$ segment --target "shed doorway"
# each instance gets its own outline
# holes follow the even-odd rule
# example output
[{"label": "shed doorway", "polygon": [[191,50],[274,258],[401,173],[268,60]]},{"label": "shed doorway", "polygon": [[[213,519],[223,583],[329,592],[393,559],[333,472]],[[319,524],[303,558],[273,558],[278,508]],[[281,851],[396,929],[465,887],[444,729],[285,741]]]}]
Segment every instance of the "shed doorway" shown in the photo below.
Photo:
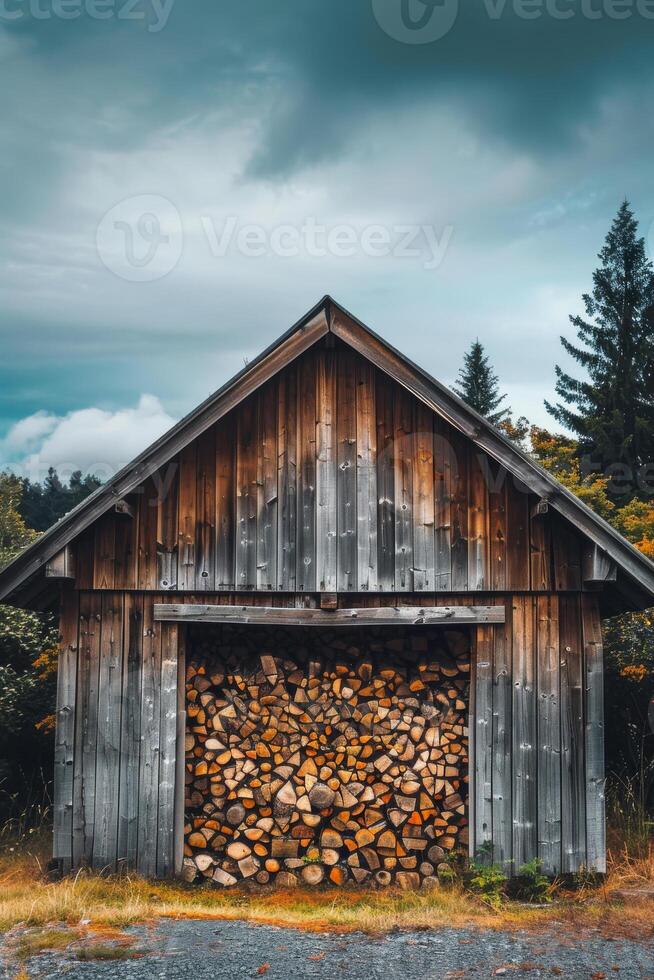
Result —
[{"label": "shed doorway", "polygon": [[271,627],[232,625],[189,627],[186,675],[186,755],[184,852],[187,866],[194,865],[196,876],[226,887],[247,880],[263,885],[378,882],[412,888],[435,874],[449,852],[468,849],[468,728],[472,635],[469,627]]}]

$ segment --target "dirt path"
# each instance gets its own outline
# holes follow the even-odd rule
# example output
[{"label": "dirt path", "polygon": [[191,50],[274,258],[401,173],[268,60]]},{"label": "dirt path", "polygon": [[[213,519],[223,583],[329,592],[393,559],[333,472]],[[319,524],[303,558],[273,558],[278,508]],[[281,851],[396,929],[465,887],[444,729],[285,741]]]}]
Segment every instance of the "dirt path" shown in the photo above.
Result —
[{"label": "dirt path", "polygon": [[654,978],[654,945],[622,940],[607,940],[598,934],[581,938],[561,937],[553,932],[542,935],[465,930],[443,930],[392,934],[378,939],[362,934],[324,935],[238,922],[164,920],[149,929],[137,928],[138,947],[147,953],[142,958],[111,962],[79,962],[66,953],[48,954],[34,958],[26,965],[30,976],[91,980],[200,980],[220,978],[322,978],[331,980],[341,976],[350,980],[438,980],[500,976],[533,978],[560,976],[583,980]]}]

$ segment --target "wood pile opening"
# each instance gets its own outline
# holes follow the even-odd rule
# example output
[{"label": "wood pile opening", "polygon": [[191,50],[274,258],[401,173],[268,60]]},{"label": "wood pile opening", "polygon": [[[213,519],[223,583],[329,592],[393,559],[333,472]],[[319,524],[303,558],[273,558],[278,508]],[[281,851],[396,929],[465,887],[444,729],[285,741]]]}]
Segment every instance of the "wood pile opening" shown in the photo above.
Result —
[{"label": "wood pile opening", "polygon": [[184,875],[188,880],[209,879],[223,887],[246,881],[280,886],[363,883],[414,888],[435,877],[449,852],[468,848],[468,713],[470,665],[470,632],[437,627],[336,630],[201,626],[191,632],[186,681],[187,711]]}]

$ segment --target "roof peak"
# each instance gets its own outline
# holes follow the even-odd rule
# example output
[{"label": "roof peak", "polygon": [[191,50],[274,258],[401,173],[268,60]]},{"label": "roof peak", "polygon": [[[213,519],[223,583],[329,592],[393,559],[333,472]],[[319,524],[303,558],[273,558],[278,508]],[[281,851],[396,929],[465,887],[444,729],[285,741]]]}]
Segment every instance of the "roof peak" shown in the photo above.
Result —
[{"label": "roof peak", "polygon": [[608,553],[654,603],[654,565],[615,530],[466,404],[459,397],[365,325],[329,294],[325,295],[288,330],[225,384],[43,535],[0,573],[0,600],[12,594],[49,559],[111,507],[116,501],[132,491],[194,439],[230,411],[288,364],[328,334],[332,334],[351,347],[447,421],[534,493],[549,500],[554,508],[575,525],[594,543]]}]

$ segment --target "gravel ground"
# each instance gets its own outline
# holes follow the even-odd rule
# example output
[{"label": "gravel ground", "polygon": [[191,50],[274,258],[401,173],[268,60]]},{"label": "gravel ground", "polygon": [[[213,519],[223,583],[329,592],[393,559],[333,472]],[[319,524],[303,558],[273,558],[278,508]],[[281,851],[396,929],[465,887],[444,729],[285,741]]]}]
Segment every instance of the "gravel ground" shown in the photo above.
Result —
[{"label": "gravel ground", "polygon": [[[550,931],[544,935],[454,929],[391,934],[377,939],[363,934],[316,934],[239,922],[164,920],[149,929],[135,928],[141,949],[148,950],[144,958],[109,962],[79,962],[67,954],[47,954],[32,959],[27,965],[30,976],[78,980],[200,980],[220,978],[323,978],[329,980],[342,976],[354,980],[444,980],[448,978],[527,977],[564,976],[577,980],[610,978],[654,978],[654,945],[622,940],[608,940],[595,933],[582,938]],[[11,976],[16,971],[7,969],[4,976]]]}]

